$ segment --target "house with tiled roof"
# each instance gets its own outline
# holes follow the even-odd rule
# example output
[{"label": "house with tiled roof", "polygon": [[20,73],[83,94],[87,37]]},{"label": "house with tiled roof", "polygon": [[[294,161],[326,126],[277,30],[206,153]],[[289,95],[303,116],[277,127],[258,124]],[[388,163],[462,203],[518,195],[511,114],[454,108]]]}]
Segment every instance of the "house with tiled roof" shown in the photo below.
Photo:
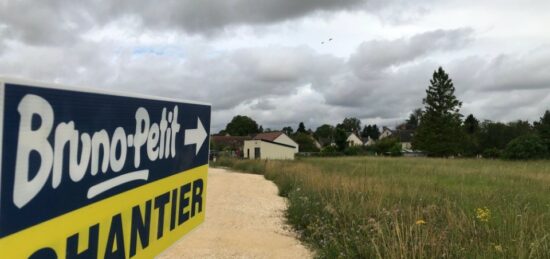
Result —
[{"label": "house with tiled roof", "polygon": [[414,136],[415,130],[399,130],[401,129],[392,130],[386,127],[383,127],[383,130],[379,138],[379,139],[383,139],[389,137],[395,138],[401,144],[402,150],[408,150],[412,149],[412,140]]},{"label": "house with tiled roof", "polygon": [[361,146],[363,145],[363,141],[354,133],[349,133],[347,138],[346,141],[346,142],[349,147],[354,146]]},{"label": "house with tiled roof", "polygon": [[243,151],[244,152],[243,157],[249,159],[294,159],[294,155],[298,153],[299,145],[283,132],[269,132],[265,133],[260,133],[256,135],[250,140],[245,141]]}]

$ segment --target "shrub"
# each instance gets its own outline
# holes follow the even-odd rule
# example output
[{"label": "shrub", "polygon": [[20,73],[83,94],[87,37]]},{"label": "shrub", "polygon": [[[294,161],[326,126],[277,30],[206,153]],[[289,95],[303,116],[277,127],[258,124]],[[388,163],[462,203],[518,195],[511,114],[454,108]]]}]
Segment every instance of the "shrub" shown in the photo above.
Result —
[{"label": "shrub", "polygon": [[496,148],[488,148],[483,151],[482,156],[485,158],[500,158],[502,154],[502,151],[500,149]]},{"label": "shrub", "polygon": [[352,147],[348,147],[344,150],[344,154],[348,156],[355,156],[360,155],[364,153],[363,148],[359,146],[350,146]]},{"label": "shrub", "polygon": [[548,153],[546,146],[542,140],[536,135],[531,134],[518,137],[509,142],[506,148],[503,153],[503,157],[507,159],[517,160],[538,159],[547,157]]},{"label": "shrub", "polygon": [[394,138],[388,137],[389,138],[384,138],[376,142],[376,143],[374,146],[374,150],[380,154],[383,154],[390,153],[390,150],[400,143],[398,141],[398,140]]},{"label": "shrub", "polygon": [[390,157],[391,156],[402,156],[402,149],[401,144],[397,143],[396,142],[389,150]]},{"label": "shrub", "polygon": [[319,155],[322,156],[339,156],[343,155],[343,153],[339,151],[337,147],[335,146],[325,146],[321,151]]}]

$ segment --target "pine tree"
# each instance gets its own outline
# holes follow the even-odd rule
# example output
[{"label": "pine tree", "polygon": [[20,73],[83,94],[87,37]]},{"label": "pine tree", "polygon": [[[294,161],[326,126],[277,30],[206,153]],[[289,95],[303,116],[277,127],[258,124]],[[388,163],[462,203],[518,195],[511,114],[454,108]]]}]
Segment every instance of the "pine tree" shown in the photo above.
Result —
[{"label": "pine tree", "polygon": [[413,140],[413,148],[426,152],[429,156],[439,156],[445,157],[455,155],[461,152],[461,144],[463,133],[461,129],[461,115],[459,112],[461,103],[454,94],[455,90],[453,83],[448,74],[441,67],[436,71],[434,71],[433,77],[430,81],[431,84],[426,91],[426,98],[422,99],[425,106],[425,110]]},{"label": "pine tree", "polygon": [[471,114],[465,119],[464,124],[464,128],[467,134],[472,135],[477,132],[478,132],[479,128],[479,121],[472,115],[474,114]]},{"label": "pine tree", "polygon": [[550,153],[550,111],[546,110],[543,116],[544,117],[541,117],[539,122],[534,122],[534,127],[537,133],[542,140],[546,145]]},{"label": "pine tree", "polygon": [[296,132],[299,133],[306,133],[306,131],[305,126],[303,122],[300,122],[298,128]]}]

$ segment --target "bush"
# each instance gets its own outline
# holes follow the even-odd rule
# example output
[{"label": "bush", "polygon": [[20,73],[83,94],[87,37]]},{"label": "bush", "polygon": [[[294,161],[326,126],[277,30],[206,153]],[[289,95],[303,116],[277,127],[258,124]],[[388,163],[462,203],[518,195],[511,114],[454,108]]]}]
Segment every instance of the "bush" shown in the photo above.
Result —
[{"label": "bush", "polygon": [[397,143],[390,148],[389,152],[390,156],[400,156],[404,155],[402,153],[402,149],[401,144]]},{"label": "bush", "polygon": [[352,147],[348,147],[344,150],[344,154],[348,156],[355,156],[362,155],[364,152],[363,148],[360,146],[350,146]]},{"label": "bush", "polygon": [[502,151],[500,149],[496,148],[488,148],[483,151],[482,156],[485,158],[500,158],[502,154]]},{"label": "bush", "polygon": [[536,135],[531,134],[518,137],[514,139],[508,143],[503,153],[503,157],[506,159],[516,160],[539,159],[544,158],[548,156],[548,151],[546,146],[544,142]]},{"label": "bush", "polygon": [[[376,152],[380,154],[384,154],[391,153],[391,150],[395,148],[398,144],[400,146],[399,142],[398,140],[394,138],[388,137],[389,138],[384,138],[377,141],[373,148]],[[399,146],[399,151],[400,153],[401,149]]]},{"label": "bush", "polygon": [[323,148],[319,154],[321,156],[342,156],[343,154],[344,153],[340,152],[336,146],[327,146]]}]

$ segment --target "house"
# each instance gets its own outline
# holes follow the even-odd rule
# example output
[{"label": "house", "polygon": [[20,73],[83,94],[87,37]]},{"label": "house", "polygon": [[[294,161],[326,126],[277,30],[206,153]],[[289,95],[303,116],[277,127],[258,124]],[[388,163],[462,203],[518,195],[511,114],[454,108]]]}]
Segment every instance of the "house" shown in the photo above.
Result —
[{"label": "house", "polygon": [[322,145],[321,144],[318,140],[313,137],[313,135],[310,135],[311,139],[312,139],[313,143],[317,149],[320,149],[318,150],[322,149]]},{"label": "house", "polygon": [[298,152],[299,147],[297,143],[292,140],[292,139],[282,132],[270,132],[268,133],[262,133],[258,134],[250,140],[244,141],[243,153],[244,151],[243,157],[247,159],[294,159],[294,155]]},{"label": "house", "polygon": [[402,150],[411,150],[412,148],[412,140],[414,136],[415,131],[413,130],[402,130],[398,129],[396,130],[392,130],[386,127],[383,127],[383,130],[379,138],[379,139],[383,139],[388,137],[392,137],[396,139],[401,144]]},{"label": "house", "polygon": [[393,135],[394,131],[393,131],[387,127],[384,126],[382,131],[379,137],[379,139],[383,139],[387,137],[389,137]]},{"label": "house", "polygon": [[347,145],[351,147],[352,146],[361,146],[363,145],[363,141],[354,133],[350,133],[347,138],[346,141]]},{"label": "house", "polygon": [[317,140],[321,147],[331,146],[335,146],[336,145],[331,137],[329,138],[323,138],[319,137]]},{"label": "house", "polygon": [[363,139],[363,142],[365,146],[371,146],[375,144],[377,142],[374,140],[369,136],[367,138]]},{"label": "house", "polygon": [[412,140],[414,136],[415,131],[413,130],[396,130],[393,135],[401,144],[402,150],[411,150],[412,148]]}]

